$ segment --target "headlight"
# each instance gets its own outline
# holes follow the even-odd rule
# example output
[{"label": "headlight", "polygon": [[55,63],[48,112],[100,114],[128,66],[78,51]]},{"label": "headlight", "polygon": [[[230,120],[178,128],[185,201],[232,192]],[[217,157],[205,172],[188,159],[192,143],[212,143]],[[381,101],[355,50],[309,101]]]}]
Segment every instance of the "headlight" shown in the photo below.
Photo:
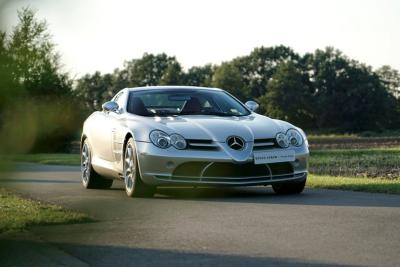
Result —
[{"label": "headlight", "polygon": [[165,149],[166,148],[170,147],[171,145],[175,147],[177,149],[185,149],[187,144],[185,138],[178,134],[173,134],[169,135],[166,133],[162,131],[158,130],[153,130],[150,134],[150,139],[152,143],[158,147]]},{"label": "headlight", "polygon": [[283,133],[278,133],[276,136],[276,140],[279,146],[283,148],[287,148],[289,146],[289,142],[286,135]]},{"label": "headlight", "polygon": [[301,146],[303,144],[303,140],[302,136],[298,130],[294,129],[289,129],[286,133],[287,138],[290,145],[295,146]]},{"label": "headlight", "polygon": [[152,143],[156,146],[164,149],[169,147],[171,145],[170,136],[164,132],[159,130],[155,130],[150,133],[150,139]]},{"label": "headlight", "polygon": [[177,134],[172,134],[171,133],[170,138],[171,145],[178,149],[185,149],[186,147],[186,141],[181,135]]}]

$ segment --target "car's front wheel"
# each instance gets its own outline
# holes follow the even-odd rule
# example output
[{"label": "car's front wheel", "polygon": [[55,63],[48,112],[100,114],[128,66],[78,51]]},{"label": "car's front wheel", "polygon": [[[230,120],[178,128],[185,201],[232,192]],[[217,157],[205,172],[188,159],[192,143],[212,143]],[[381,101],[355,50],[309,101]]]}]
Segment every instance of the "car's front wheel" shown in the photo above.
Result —
[{"label": "car's front wheel", "polygon": [[299,194],[304,190],[306,182],[306,179],[302,180],[304,181],[298,182],[285,183],[273,184],[272,187],[273,189],[276,194],[284,195],[293,194]]},{"label": "car's front wheel", "polygon": [[89,143],[87,139],[85,139],[83,145],[82,144],[81,157],[81,174],[82,182],[83,186],[87,189],[106,189],[111,187],[113,183],[113,180],[104,178],[97,174],[93,168],[91,163],[92,159],[92,155],[91,150]]},{"label": "car's front wheel", "polygon": [[149,197],[153,196],[155,191],[155,187],[145,184],[141,179],[139,170],[138,166],[136,150],[134,142],[131,137],[127,142],[124,154],[124,165],[123,172],[126,192],[129,197]]}]

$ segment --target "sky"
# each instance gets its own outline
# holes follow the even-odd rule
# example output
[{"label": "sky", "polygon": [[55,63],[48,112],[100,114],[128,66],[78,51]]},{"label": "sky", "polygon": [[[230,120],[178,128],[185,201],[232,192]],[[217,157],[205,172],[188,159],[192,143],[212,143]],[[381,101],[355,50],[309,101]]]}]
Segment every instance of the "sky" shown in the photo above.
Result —
[{"label": "sky", "polygon": [[400,70],[400,1],[396,0],[271,0],[196,0],[145,0],[139,1],[107,0],[13,0],[1,8],[0,13],[4,29],[9,31],[17,22],[16,10],[27,5],[36,9],[38,18],[47,20],[57,50],[61,55],[65,70],[77,77],[97,70],[106,73],[122,67],[124,61],[139,58],[145,53],[166,53],[177,58],[185,69],[195,66],[209,63],[218,64],[236,57],[249,54],[255,47],[282,45],[289,46],[301,54],[330,46],[335,47],[351,58],[355,59],[377,68],[383,65],[389,65]]}]

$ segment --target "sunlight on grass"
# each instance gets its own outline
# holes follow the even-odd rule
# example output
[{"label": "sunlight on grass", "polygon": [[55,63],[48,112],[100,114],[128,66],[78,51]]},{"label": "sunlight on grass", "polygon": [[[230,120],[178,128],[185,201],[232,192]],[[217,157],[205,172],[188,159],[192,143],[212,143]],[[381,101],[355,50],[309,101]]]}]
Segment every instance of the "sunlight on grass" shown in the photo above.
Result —
[{"label": "sunlight on grass", "polygon": [[26,229],[30,226],[37,225],[62,224],[79,223],[92,221],[88,215],[68,210],[56,205],[50,204],[46,204],[36,201],[24,199],[10,192],[0,188],[0,233],[9,232],[21,231]]},{"label": "sunlight on grass", "polygon": [[333,189],[344,190],[356,191],[371,192],[383,193],[400,194],[400,180],[390,180],[386,179],[370,178],[360,178],[340,177],[328,176],[314,175],[310,174],[308,177],[307,184],[308,187],[317,188]]},{"label": "sunlight on grass", "polygon": [[1,156],[0,159],[10,160],[11,161],[28,162],[44,164],[55,165],[80,165],[80,158],[79,154],[68,154],[64,153],[50,154],[42,153],[44,154],[26,154],[7,156]]},{"label": "sunlight on grass", "polygon": [[400,148],[376,148],[372,149],[338,149],[316,150],[311,151],[310,155],[310,172],[314,174],[323,175],[341,176],[360,177],[383,177],[393,179],[400,178]]}]

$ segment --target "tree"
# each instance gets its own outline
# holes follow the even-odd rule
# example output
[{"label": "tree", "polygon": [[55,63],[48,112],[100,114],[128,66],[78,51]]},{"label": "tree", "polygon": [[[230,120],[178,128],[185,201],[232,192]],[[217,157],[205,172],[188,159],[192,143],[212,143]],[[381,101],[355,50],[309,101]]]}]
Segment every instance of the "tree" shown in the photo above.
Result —
[{"label": "tree", "polygon": [[235,86],[231,88],[237,88],[233,91],[237,93],[242,100],[251,98],[256,99],[265,94],[268,90],[267,85],[269,80],[275,72],[277,67],[280,63],[289,61],[298,62],[299,56],[291,48],[283,46],[276,46],[274,47],[262,47],[256,48],[247,56],[238,57],[228,62],[226,62],[217,68],[218,75],[215,80],[222,86],[225,86],[223,81],[232,81],[233,78],[229,77],[223,77],[223,75],[230,75],[231,72],[234,72],[236,81],[240,82],[235,85],[231,84],[226,84],[229,86]]},{"label": "tree", "polygon": [[179,62],[177,61],[175,57],[168,57],[165,53],[154,55],[145,53],[142,58],[138,59],[134,59],[130,61],[125,62],[124,66],[127,72],[127,77],[128,83],[130,87],[145,86],[158,85],[162,82],[164,84],[173,82],[178,84],[180,83],[181,69]]},{"label": "tree", "polygon": [[212,85],[212,80],[216,67],[210,64],[208,64],[204,66],[195,66],[190,68],[183,76],[183,82],[185,85],[196,86],[211,87]]},{"label": "tree", "polygon": [[243,101],[252,96],[246,94],[244,89],[245,85],[243,79],[239,69],[231,62],[225,62],[220,65],[216,70],[214,74],[212,83],[214,87],[221,88],[228,91]]},{"label": "tree", "polygon": [[46,21],[40,21],[36,19],[34,10],[28,8],[24,8],[18,12],[19,24],[13,29],[8,46],[8,52],[13,61],[13,76],[15,83],[20,84],[31,97],[42,96],[65,96],[69,94],[71,89],[71,81],[66,73],[61,72],[60,56],[54,50],[55,46],[51,39]]},{"label": "tree", "polygon": [[113,89],[113,76],[110,74],[102,75],[97,70],[93,75],[87,74],[78,80],[77,85],[75,91],[77,96],[84,102],[86,107],[89,112],[100,109],[102,104],[108,96],[108,92]]},{"label": "tree", "polygon": [[11,57],[8,53],[6,38],[6,33],[0,32],[0,91],[0,125],[2,125],[1,121],[4,116],[2,114],[5,108],[12,99],[13,94],[13,90],[19,92],[20,90],[16,88],[17,84],[14,81],[13,75],[14,69],[13,61]]},{"label": "tree", "polygon": [[268,92],[263,96],[259,98],[260,104],[264,106],[267,115],[272,117],[289,121],[301,127],[309,128],[313,125],[314,115],[312,111],[313,102],[311,85],[307,74],[302,72],[295,64],[291,62],[281,63],[274,74],[268,82]]},{"label": "tree", "polygon": [[160,85],[179,85],[182,83],[182,79],[183,75],[181,66],[176,60],[169,62],[166,69],[165,69],[163,74],[160,79],[159,84]]},{"label": "tree", "polygon": [[279,64],[290,61],[296,63],[300,57],[291,48],[281,45],[280,46],[255,48],[248,56],[236,59],[236,63],[242,74],[248,89],[253,97],[257,98],[263,95],[269,90],[267,85],[269,80],[275,72]]},{"label": "tree", "polygon": [[306,54],[304,57],[304,68],[308,73],[312,82],[314,99],[316,99],[314,112],[316,120],[316,127],[334,130],[345,131],[379,130],[383,128],[393,126],[393,114],[389,110],[395,110],[395,101],[386,91],[377,75],[372,72],[371,68],[345,57],[341,52],[330,47],[323,50],[316,50],[314,54]]},{"label": "tree", "polygon": [[13,29],[10,35],[2,33],[0,39],[1,77],[5,79],[1,86],[2,92],[6,91],[8,108],[1,111],[3,122],[0,132],[1,146],[5,150],[10,144],[14,145],[8,149],[13,152],[25,152],[30,150],[41,151],[54,151],[64,148],[66,144],[76,133],[77,128],[80,127],[79,114],[75,101],[71,96],[72,81],[66,73],[62,71],[59,55],[55,52],[55,46],[47,29],[47,23],[37,19],[33,10],[28,8],[24,8],[18,11],[19,22]]},{"label": "tree", "polygon": [[398,99],[400,98],[400,72],[395,69],[394,69],[387,65],[385,65],[380,68],[376,70],[376,73],[379,77],[384,85],[390,93]]}]

